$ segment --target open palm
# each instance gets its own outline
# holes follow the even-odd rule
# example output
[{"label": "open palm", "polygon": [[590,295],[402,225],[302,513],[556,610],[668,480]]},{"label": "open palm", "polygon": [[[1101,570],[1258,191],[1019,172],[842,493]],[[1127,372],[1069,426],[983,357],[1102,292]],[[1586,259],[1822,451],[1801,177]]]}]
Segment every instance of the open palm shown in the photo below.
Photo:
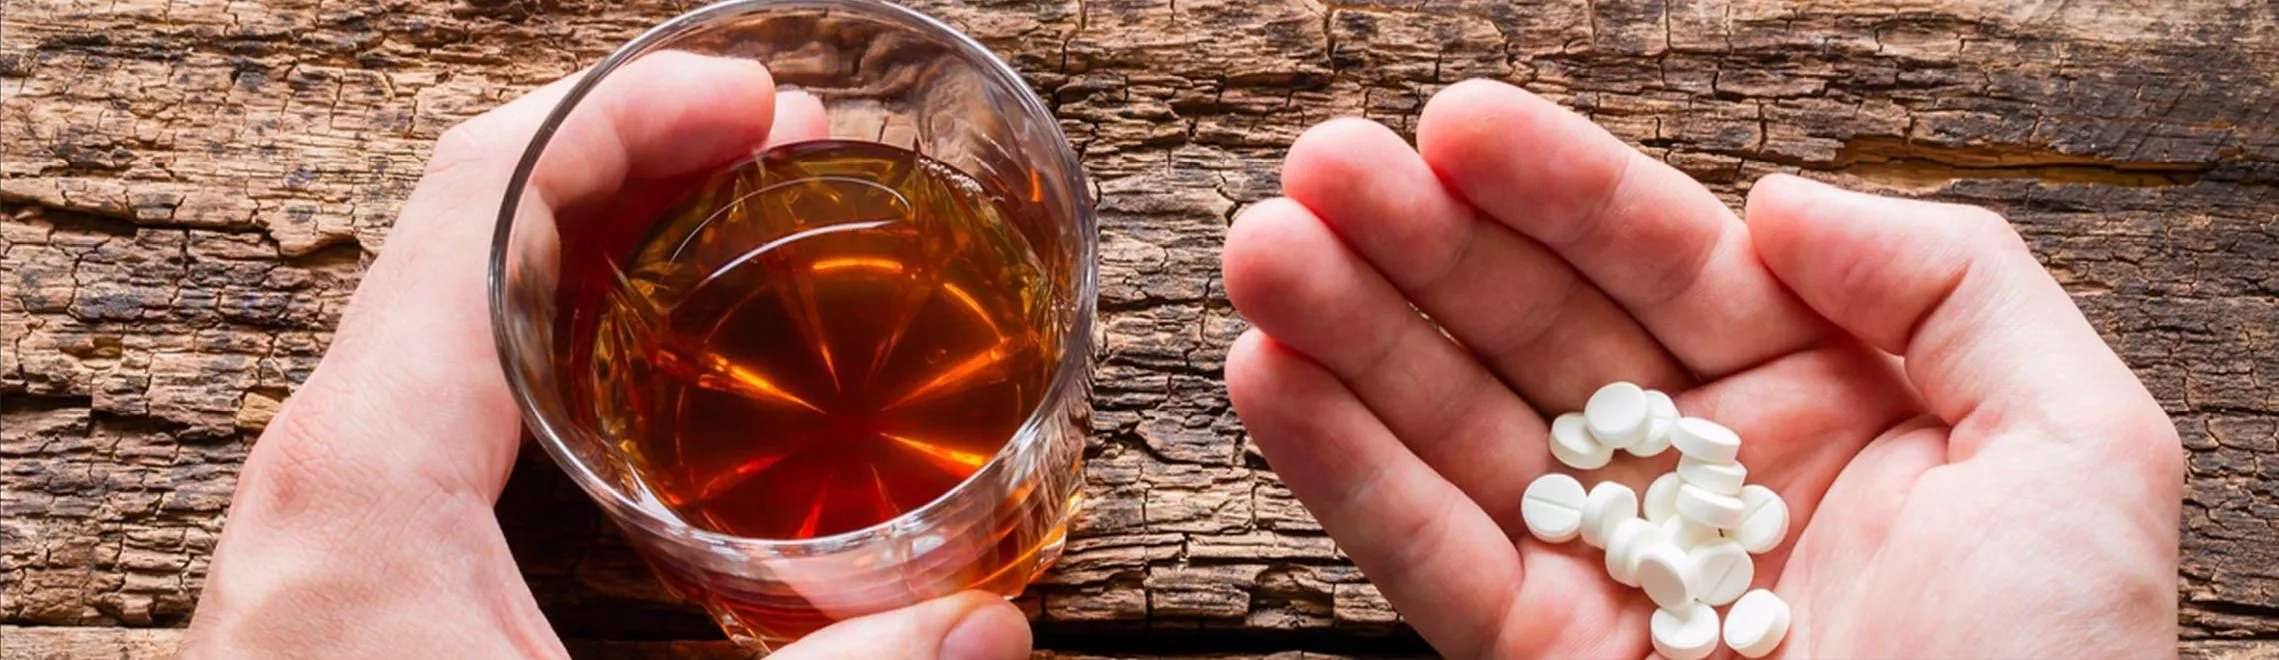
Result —
[{"label": "open palm", "polygon": [[[1473,81],[1440,92],[1420,118],[1416,149],[1376,123],[1343,119],[1312,129],[1292,148],[1283,174],[1287,196],[1247,210],[1230,231],[1224,265],[1228,294],[1254,328],[1235,344],[1226,369],[1231,396],[1244,423],[1278,473],[1413,626],[1442,653],[1455,657],[1640,657],[1650,653],[1647,598],[1607,577],[1597,549],[1532,539],[1519,519],[1520,494],[1535,476],[1557,468],[1545,448],[1546,418],[1579,407],[1598,385],[1621,379],[1672,392],[1684,414],[1713,419],[1740,432],[1751,481],[1776,489],[1794,510],[1790,541],[1757,559],[1756,586],[1773,588],[1796,612],[1784,653],[1794,657],[2165,655],[2174,652],[2174,567],[2182,453],[2168,419],[2001,218],[1981,209],[1856,195],[1787,176],[1757,182],[1743,222],[1702,186],[1554,104],[1507,85]],[[1675,463],[1674,451],[1653,459],[1625,458],[1581,478],[1643,486]]]}]

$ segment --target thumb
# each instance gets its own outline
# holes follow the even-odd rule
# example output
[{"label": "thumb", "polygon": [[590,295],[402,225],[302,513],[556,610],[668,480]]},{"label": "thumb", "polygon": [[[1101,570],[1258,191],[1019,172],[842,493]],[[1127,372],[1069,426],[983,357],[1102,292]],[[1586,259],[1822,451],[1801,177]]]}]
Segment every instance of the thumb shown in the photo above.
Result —
[{"label": "thumb", "polygon": [[[1875,196],[1845,191],[1797,177],[1776,175],[1759,181],[1751,190],[1746,209],[1754,245],[1772,272],[1820,314],[1876,347],[1904,357],[1907,374],[1933,412],[1957,429],[1949,458],[1966,460],[1994,437],[2038,437],[2136,457],[2178,451],[2173,442],[2159,448],[2145,439],[2174,438],[2172,425],[2128,367],[2109,349],[2060,285],[2044,270],[2004,218],[1983,208]],[[2099,446],[2101,442],[2139,443],[2143,446]]]},{"label": "thumb", "polygon": [[870,658],[966,660],[1013,660],[1027,657],[1031,648],[1031,635],[1023,613],[1001,597],[979,591],[969,591],[903,608],[841,621],[818,631],[769,656],[771,660],[818,660],[855,657]]}]

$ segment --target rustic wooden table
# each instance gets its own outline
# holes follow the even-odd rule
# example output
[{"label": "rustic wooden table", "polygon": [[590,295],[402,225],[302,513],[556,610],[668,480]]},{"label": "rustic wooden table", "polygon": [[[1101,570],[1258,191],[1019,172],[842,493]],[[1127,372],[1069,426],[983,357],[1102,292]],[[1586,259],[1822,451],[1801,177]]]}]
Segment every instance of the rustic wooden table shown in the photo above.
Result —
[{"label": "rustic wooden table", "polygon": [[[1409,131],[1423,100],[1446,82],[1481,76],[1515,81],[1576,108],[1735,201],[1759,175],[1791,171],[1851,186],[1988,205],[2003,210],[2174,416],[2190,454],[2178,596],[2188,656],[2279,658],[2279,214],[2279,6],[2265,0],[2023,2],[1666,0],[1375,0],[1326,6],[1313,0],[976,0],[926,4],[1006,57],[1051,101],[1097,180],[1104,242],[1098,424],[1087,475],[1092,501],[1062,565],[1026,599],[1044,647],[1075,655],[1317,652],[1370,655],[1427,653],[1250,449],[1218,380],[1223,349],[1241,327],[1216,281],[1218,245],[1235,210],[1276,192],[1276,163],[1299,130],[1326,117],[1359,114]],[[584,64],[689,3],[118,0],[8,0],[0,43],[0,150],[4,150],[5,345],[0,410],[0,648],[7,657],[159,654],[191,613],[242,456],[279,403],[315,364],[362,267],[378,249],[434,138],[449,125]],[[592,657],[729,654],[705,618],[665,595],[577,493],[535,456],[526,458],[500,508],[522,562],[556,627]]]}]

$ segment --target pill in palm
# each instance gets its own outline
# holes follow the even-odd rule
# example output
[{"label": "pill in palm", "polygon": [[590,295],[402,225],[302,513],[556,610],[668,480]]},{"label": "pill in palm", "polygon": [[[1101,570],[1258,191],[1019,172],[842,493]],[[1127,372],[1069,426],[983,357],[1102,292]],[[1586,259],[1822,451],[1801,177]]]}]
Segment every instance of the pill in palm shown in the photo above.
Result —
[{"label": "pill in palm", "polygon": [[1608,538],[1604,559],[1606,569],[1610,577],[1624,586],[1638,587],[1635,572],[1640,551],[1655,540],[1658,533],[1657,525],[1646,521],[1634,518],[1622,521]]},{"label": "pill in palm", "polygon": [[1644,438],[1648,430],[1649,404],[1645,390],[1634,384],[1626,382],[1615,382],[1600,388],[1586,402],[1583,412],[1590,435],[1603,445],[1612,448],[1623,448],[1631,446]]},{"label": "pill in palm", "polygon": [[1692,587],[1693,595],[1702,602],[1715,606],[1721,606],[1730,603],[1747,591],[1754,578],[1753,558],[1735,541],[1720,539],[1694,548],[1687,555],[1693,566],[1693,577],[1696,582]]},{"label": "pill in palm", "polygon": [[[1581,410],[1554,417],[1547,445],[1557,461],[1581,471],[1607,466],[1617,450],[1648,458],[1673,448],[1681,453],[1673,470],[1656,477],[1641,493],[1624,484],[1605,480],[1585,490],[1579,480],[1563,475],[1544,475],[1528,486],[1521,513],[1532,535],[1555,542],[1577,538],[1604,550],[1603,563],[1611,581],[1643,590],[1658,609],[1649,620],[1656,653],[1672,660],[1698,660],[1714,653],[1721,639],[1748,658],[1759,658],[1778,648],[1789,624],[1787,606],[1765,590],[1749,590],[1756,576],[1753,555],[1770,551],[1785,541],[1789,524],[1787,504],[1771,489],[1747,483],[1751,472],[1738,461],[1741,438],[1733,430],[1709,419],[1682,417],[1670,395],[1619,381],[1596,390]],[[1714,607],[1729,605],[1733,608],[1720,618]]]},{"label": "pill in palm", "polygon": [[[1741,490],[1740,497],[1744,509],[1743,518],[1731,535],[1744,549],[1753,554],[1760,554],[1778,547],[1787,535],[1789,524],[1789,512],[1784,500],[1769,488],[1759,485],[1748,485]],[[1652,498],[1652,492],[1649,488],[1648,499]]]},{"label": "pill in palm", "polygon": [[1721,530],[1732,529],[1742,521],[1744,510],[1741,500],[1734,496],[1717,494],[1691,484],[1680,484],[1675,500],[1675,507],[1680,516],[1706,526]]},{"label": "pill in palm", "polygon": [[1677,609],[1697,600],[1692,591],[1693,568],[1686,553],[1676,546],[1664,543],[1654,543],[1639,551],[1634,575],[1640,586],[1657,606],[1663,609]]},{"label": "pill in palm", "polygon": [[1555,418],[1551,428],[1549,447],[1553,457],[1563,464],[1578,470],[1596,469],[1604,466],[1610,462],[1613,450],[1593,439],[1585,427],[1584,414],[1568,413]]},{"label": "pill in palm", "polygon": [[1737,495],[1742,491],[1746,478],[1746,469],[1739,463],[1721,463],[1704,461],[1690,456],[1683,456],[1674,471],[1684,482],[1718,494]]},{"label": "pill in palm", "polygon": [[1625,485],[1610,481],[1605,481],[1592,486],[1586,497],[1581,535],[1584,541],[1593,547],[1605,548],[1611,533],[1622,521],[1638,519],[1638,498],[1634,491]]},{"label": "pill in palm", "polygon": [[1662,541],[1686,550],[1692,549],[1721,538],[1718,530],[1680,516],[1674,516],[1659,523],[1657,531]]},{"label": "pill in palm", "polygon": [[1687,417],[1679,420],[1672,431],[1671,442],[1682,454],[1712,463],[1731,463],[1736,461],[1741,440],[1735,432],[1715,422],[1703,418]]},{"label": "pill in palm", "polygon": [[1649,486],[1642,497],[1642,511],[1646,519],[1659,523],[1676,516],[1675,503],[1676,489],[1683,481],[1674,473],[1666,473],[1656,478]]},{"label": "pill in palm", "polygon": [[1580,483],[1572,477],[1562,474],[1546,474],[1533,481],[1524,492],[1521,512],[1524,524],[1533,535],[1540,539],[1551,542],[1563,542],[1573,539],[1578,533],[1584,521],[1583,511],[1586,501],[1586,493]]},{"label": "pill in palm", "polygon": [[1726,645],[1745,658],[1760,658],[1769,654],[1781,644],[1790,624],[1790,607],[1769,590],[1757,589],[1742,595],[1727,612],[1723,626],[1723,638]]},{"label": "pill in palm", "polygon": [[1670,447],[1672,432],[1679,415],[1673,400],[1666,394],[1657,390],[1648,390],[1646,394],[1648,401],[1649,418],[1645,437],[1625,449],[1634,456],[1643,457],[1651,457],[1659,455]]},{"label": "pill in palm", "polygon": [[1698,602],[1677,608],[1664,608],[1656,611],[1650,618],[1649,624],[1652,644],[1657,653],[1670,660],[1699,660],[1708,656],[1715,650],[1718,639],[1719,627],[1718,617],[1710,606]]}]

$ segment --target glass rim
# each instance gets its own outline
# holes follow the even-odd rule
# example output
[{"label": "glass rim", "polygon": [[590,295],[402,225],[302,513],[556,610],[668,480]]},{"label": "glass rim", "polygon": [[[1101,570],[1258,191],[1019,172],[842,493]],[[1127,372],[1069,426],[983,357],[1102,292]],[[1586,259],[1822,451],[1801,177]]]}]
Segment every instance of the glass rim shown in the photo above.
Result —
[{"label": "glass rim", "polygon": [[[1096,299],[1098,229],[1088,179],[1056,117],[1012,67],[967,34],[927,14],[895,4],[873,0],[723,0],[680,14],[652,27],[613,51],[571,86],[534,133],[511,176],[494,230],[486,286],[498,359],[526,427],[564,472],[616,521],[669,537],[779,556],[812,556],[837,552],[892,538],[905,524],[933,517],[980,484],[1005,480],[1009,458],[1042,443],[1043,426],[1088,363]],[[1002,448],[983,467],[928,503],[886,520],[854,530],[806,539],[763,539],[717,532],[662,515],[607,481],[571,452],[561,427],[570,423],[547,419],[536,399],[538,391],[517,366],[516,333],[510,328],[507,289],[508,254],[521,202],[536,166],[554,134],[589,92],[612,72],[667,41],[727,19],[779,8],[851,9],[882,14],[909,21],[947,41],[956,53],[975,62],[990,82],[1015,91],[1023,111],[1045,120],[1057,141],[1045,153],[1069,187],[1074,222],[1078,231],[1069,286],[1077,290],[1076,316],[1060,336],[1063,353],[1039,399]]]}]

